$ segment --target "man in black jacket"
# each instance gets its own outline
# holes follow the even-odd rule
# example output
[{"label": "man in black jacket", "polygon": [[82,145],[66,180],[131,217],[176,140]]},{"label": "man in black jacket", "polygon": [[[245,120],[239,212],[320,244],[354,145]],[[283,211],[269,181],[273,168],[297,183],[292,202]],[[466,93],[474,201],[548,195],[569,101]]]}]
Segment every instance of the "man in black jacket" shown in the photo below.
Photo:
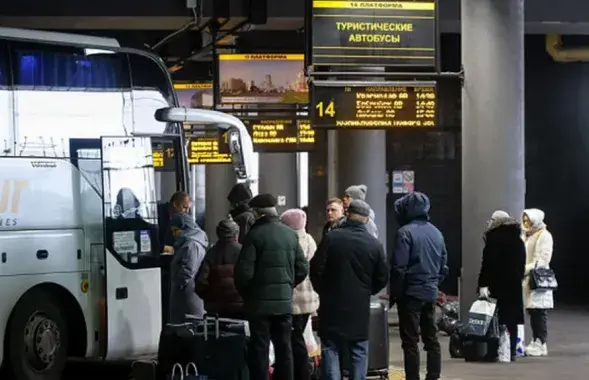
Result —
[{"label": "man in black jacket", "polygon": [[321,242],[315,255],[311,261],[310,276],[314,289],[320,295],[319,322],[319,334],[322,344],[322,380],[341,379],[339,356],[345,346],[349,351],[350,377],[355,380],[366,379],[370,307],[370,298],[386,286],[388,279],[388,268],[382,244],[366,230],[365,225],[368,221],[371,207],[365,202],[360,200],[354,200],[349,204],[347,220],[340,227],[329,232]]},{"label": "man in black jacket", "polygon": [[239,183],[234,185],[227,197],[227,198],[231,205],[230,215],[240,229],[238,239],[239,244],[243,244],[245,237],[254,223],[255,223],[255,216],[248,202],[252,199],[252,193],[249,187],[246,183]]},{"label": "man in black jacket", "polygon": [[441,372],[441,356],[435,317],[435,303],[438,296],[438,286],[449,270],[446,266],[447,254],[443,235],[429,220],[430,201],[424,193],[415,192],[398,199],[393,206],[400,226],[395,238],[391,269],[391,296],[396,297],[398,308],[400,333],[404,355],[404,363],[406,380],[420,380],[419,337],[420,333],[427,355],[427,371],[426,380],[438,380]]}]

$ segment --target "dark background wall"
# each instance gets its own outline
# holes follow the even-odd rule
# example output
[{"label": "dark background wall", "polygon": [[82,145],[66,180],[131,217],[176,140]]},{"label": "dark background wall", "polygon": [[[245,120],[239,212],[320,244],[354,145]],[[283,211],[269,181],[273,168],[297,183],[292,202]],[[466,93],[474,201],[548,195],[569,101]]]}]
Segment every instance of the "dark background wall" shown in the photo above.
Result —
[{"label": "dark background wall", "polygon": [[[582,303],[589,302],[583,291],[589,288],[589,245],[586,241],[589,236],[589,63],[555,63],[545,51],[544,35],[527,35],[526,40],[526,102],[525,109],[526,131],[526,206],[545,210],[547,226],[554,235],[555,247],[552,264],[557,272],[560,286],[556,296],[559,301]],[[461,152],[460,147],[460,83],[447,80],[439,84],[440,126],[432,131],[395,131],[388,134],[387,141],[388,147],[387,162],[388,170],[415,170],[416,189],[428,193],[432,201],[432,219],[445,234],[449,251],[451,275],[442,287],[445,291],[456,294],[460,267],[461,247],[460,204],[461,200],[460,171]],[[442,65],[444,70],[457,71],[460,67],[460,37],[456,34],[445,34],[442,39]],[[391,242],[397,226],[393,216],[389,214],[388,223]],[[390,193],[389,199],[390,205],[398,196]],[[483,226],[471,226],[482,235]]]}]

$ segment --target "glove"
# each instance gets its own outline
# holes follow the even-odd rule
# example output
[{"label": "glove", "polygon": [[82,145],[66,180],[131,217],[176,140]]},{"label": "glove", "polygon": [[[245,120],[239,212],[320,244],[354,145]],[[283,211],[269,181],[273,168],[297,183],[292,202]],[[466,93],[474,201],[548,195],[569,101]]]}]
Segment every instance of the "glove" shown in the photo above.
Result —
[{"label": "glove", "polygon": [[487,287],[481,287],[479,290],[479,296],[482,298],[489,298],[490,296],[489,288]]}]

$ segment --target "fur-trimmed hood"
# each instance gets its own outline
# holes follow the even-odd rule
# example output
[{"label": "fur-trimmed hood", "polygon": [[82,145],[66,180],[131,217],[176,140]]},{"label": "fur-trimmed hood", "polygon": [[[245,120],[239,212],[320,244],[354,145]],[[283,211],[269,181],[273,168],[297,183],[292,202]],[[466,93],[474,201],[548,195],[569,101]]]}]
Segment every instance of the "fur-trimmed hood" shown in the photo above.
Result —
[{"label": "fur-trimmed hood", "polygon": [[519,226],[519,222],[514,218],[510,217],[502,217],[500,218],[492,219],[489,223],[486,229],[486,233],[501,226],[508,225],[514,225]]}]

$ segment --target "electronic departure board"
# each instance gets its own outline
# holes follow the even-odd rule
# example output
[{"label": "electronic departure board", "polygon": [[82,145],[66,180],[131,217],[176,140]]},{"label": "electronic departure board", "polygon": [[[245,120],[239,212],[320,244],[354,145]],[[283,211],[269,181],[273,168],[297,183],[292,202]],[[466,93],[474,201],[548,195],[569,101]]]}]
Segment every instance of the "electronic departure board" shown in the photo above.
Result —
[{"label": "electronic departure board", "polygon": [[436,62],[436,47],[437,43],[436,26],[436,4],[435,0],[423,1],[392,1],[388,0],[374,1],[328,1],[312,0],[311,39],[311,64],[317,66],[351,65],[366,66],[434,66]]},{"label": "electronic departure board", "polygon": [[315,129],[325,128],[330,129],[376,129],[436,127],[437,102],[435,82],[374,82],[349,82],[315,81],[311,90],[311,96],[312,102],[309,108],[312,124]]},{"label": "electronic departure board", "polygon": [[187,152],[188,158],[188,162],[191,164],[228,164],[232,162],[231,156],[228,151],[222,148],[224,141],[225,135],[216,135],[191,136],[189,140]]},{"label": "electronic departure board", "polygon": [[300,151],[309,151],[313,150],[315,142],[315,133],[308,121],[302,120],[284,119],[280,118],[272,119],[267,118],[263,119],[258,118],[256,119],[246,119],[242,120],[248,130],[253,141],[254,151],[261,153],[295,152]]},{"label": "electronic departure board", "polygon": [[175,171],[175,162],[174,164],[175,157],[173,143],[170,142],[169,144],[161,142],[152,142],[152,157],[154,169],[157,171]]}]

